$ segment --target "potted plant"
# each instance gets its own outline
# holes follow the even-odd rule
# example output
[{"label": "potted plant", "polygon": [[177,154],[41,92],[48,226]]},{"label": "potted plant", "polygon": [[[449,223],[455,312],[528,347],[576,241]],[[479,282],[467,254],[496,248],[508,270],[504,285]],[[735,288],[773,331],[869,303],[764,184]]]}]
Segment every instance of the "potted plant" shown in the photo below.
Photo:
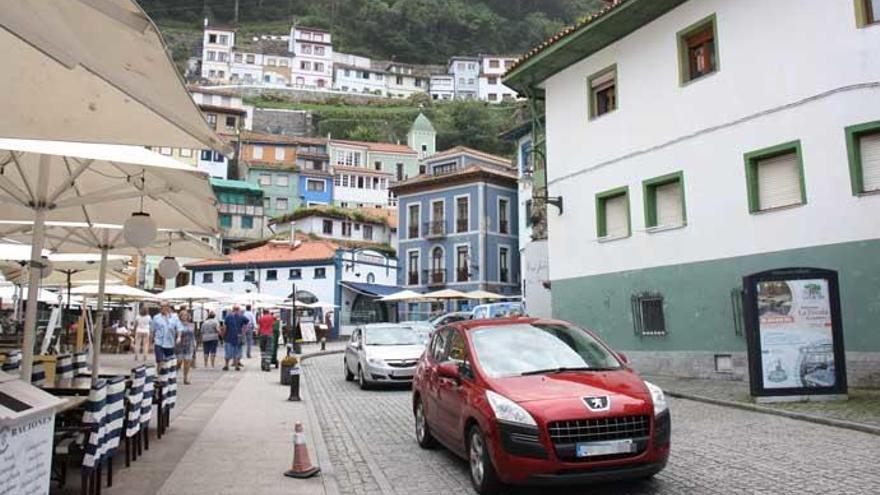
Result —
[{"label": "potted plant", "polygon": [[291,377],[290,370],[295,367],[299,364],[299,360],[296,356],[292,355],[288,355],[282,359],[280,364],[281,382],[282,385],[290,385],[291,381]]}]

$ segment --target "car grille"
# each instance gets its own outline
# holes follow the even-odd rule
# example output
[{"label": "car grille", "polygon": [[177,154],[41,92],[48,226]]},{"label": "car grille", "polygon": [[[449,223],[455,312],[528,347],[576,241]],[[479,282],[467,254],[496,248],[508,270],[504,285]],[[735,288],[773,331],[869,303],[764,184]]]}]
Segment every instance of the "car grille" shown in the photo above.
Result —
[{"label": "car grille", "polygon": [[416,366],[418,360],[397,360],[393,361],[386,361],[386,364],[391,367],[398,368],[408,368]]},{"label": "car grille", "polygon": [[577,420],[557,421],[548,424],[549,435],[554,444],[569,444],[583,442],[590,442],[648,437],[650,432],[650,422],[648,416],[619,416],[602,418]]}]

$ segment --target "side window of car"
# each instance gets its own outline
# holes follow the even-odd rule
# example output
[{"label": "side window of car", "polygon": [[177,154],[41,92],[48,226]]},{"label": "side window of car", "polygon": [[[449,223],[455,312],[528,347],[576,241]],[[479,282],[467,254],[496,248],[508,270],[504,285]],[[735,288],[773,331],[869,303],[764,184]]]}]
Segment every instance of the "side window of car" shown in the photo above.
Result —
[{"label": "side window of car", "polygon": [[449,329],[444,328],[435,331],[431,346],[431,356],[435,362],[441,363],[445,360],[447,344],[450,331]]},{"label": "side window of car", "polygon": [[447,360],[453,361],[459,363],[467,361],[467,347],[465,338],[459,331],[453,331],[451,335]]},{"label": "side window of car", "polygon": [[360,338],[361,329],[358,328],[353,331],[351,338],[351,344],[355,345],[359,342]]}]

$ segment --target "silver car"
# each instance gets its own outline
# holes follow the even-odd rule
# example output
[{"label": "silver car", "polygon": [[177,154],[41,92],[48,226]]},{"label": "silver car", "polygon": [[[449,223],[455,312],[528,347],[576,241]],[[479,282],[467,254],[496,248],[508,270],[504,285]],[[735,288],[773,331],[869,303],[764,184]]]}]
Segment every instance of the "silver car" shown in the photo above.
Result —
[{"label": "silver car", "polygon": [[375,384],[382,383],[403,383],[412,381],[418,361],[425,349],[424,336],[409,326],[387,323],[369,324],[355,329],[346,348],[344,358],[344,369],[346,381],[353,381],[356,377],[361,389],[366,389]]}]

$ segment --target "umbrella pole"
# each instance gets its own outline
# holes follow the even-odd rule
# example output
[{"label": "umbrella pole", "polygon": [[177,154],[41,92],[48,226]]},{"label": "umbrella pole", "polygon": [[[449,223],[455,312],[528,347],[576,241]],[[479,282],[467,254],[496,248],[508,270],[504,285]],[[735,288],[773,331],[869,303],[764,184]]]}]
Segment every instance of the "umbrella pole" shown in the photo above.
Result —
[{"label": "umbrella pole", "polygon": [[38,169],[38,174],[35,197],[38,203],[35,208],[34,223],[32,229],[31,255],[28,273],[28,293],[25,320],[23,344],[23,352],[20,378],[27,383],[31,382],[32,367],[34,356],[34,348],[36,337],[38,300],[39,283],[41,270],[34,264],[40,262],[43,248],[47,210],[45,203],[48,193],[48,184],[49,176],[48,171],[50,156],[41,154]]},{"label": "umbrella pole", "polygon": [[97,314],[95,322],[95,332],[94,347],[92,357],[92,382],[97,381],[99,374],[99,358],[101,350],[101,345],[103,329],[103,320],[105,293],[108,250],[106,243],[107,239],[105,238],[105,243],[101,248],[101,256],[99,272],[97,306],[96,310]]}]

